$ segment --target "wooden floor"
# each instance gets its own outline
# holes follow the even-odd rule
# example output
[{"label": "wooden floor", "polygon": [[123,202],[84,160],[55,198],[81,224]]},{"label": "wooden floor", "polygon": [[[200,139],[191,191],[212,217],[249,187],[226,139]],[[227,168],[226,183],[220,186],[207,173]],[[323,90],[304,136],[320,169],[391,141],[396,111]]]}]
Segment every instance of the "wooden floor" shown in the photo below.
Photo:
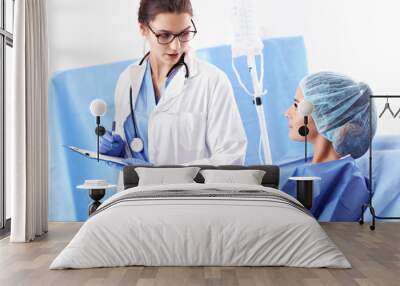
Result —
[{"label": "wooden floor", "polygon": [[190,285],[225,285],[230,286],[239,285],[243,286],[252,285],[258,286],[265,285],[370,285],[400,285],[400,223],[379,223],[375,232],[370,231],[367,225],[361,226],[356,223],[336,223],[322,224],[324,229],[335,242],[352,264],[353,268],[349,270],[325,269],[310,269],[279,267],[141,267],[109,268],[82,270],[48,270],[49,264],[75,234],[81,225],[80,223],[50,223],[49,233],[35,242],[27,244],[10,244],[8,238],[0,241],[0,286],[35,285],[66,285],[70,286],[81,285],[135,285],[139,286],[165,285],[169,286]]}]

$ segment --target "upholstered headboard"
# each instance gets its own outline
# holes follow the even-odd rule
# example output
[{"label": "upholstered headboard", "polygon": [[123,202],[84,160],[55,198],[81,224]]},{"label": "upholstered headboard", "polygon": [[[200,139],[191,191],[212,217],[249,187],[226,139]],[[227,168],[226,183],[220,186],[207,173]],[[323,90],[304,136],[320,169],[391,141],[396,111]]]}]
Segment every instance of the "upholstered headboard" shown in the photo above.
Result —
[{"label": "upholstered headboard", "polygon": [[[251,169],[262,170],[266,171],[262,181],[262,185],[266,187],[279,188],[279,167],[272,165],[258,165],[250,166],[228,165],[217,166],[203,165],[194,165],[203,169],[209,169],[232,170],[242,170]],[[134,169],[141,166],[128,166],[123,168],[124,189],[135,187],[138,185],[139,177]],[[181,165],[166,165],[162,166],[155,166],[150,168],[161,168],[159,167],[177,168],[186,167]],[[198,183],[204,183],[204,179],[200,173],[193,179]]]}]

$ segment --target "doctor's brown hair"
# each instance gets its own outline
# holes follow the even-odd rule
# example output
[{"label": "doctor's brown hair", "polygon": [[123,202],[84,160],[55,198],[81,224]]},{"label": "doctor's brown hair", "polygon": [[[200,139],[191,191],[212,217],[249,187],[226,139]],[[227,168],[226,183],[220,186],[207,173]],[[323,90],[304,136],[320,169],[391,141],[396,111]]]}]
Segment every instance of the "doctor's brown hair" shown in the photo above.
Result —
[{"label": "doctor's brown hair", "polygon": [[191,2],[190,0],[141,0],[139,9],[138,14],[138,19],[139,23],[146,24],[154,20],[157,15],[161,13],[177,13],[175,14],[187,13],[193,16],[193,12]]}]

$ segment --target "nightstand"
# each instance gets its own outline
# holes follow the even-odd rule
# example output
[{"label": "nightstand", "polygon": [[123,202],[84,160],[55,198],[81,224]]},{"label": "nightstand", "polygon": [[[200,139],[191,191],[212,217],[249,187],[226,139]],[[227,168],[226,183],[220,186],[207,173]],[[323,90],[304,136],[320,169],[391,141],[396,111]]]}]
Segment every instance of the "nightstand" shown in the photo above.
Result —
[{"label": "nightstand", "polygon": [[104,197],[106,190],[106,189],[115,188],[116,186],[117,185],[112,185],[108,183],[104,180],[85,180],[85,184],[77,186],[78,189],[88,189],[89,191],[89,195],[93,202],[89,205],[88,210],[89,216],[97,210],[97,209],[101,204],[100,200]]},{"label": "nightstand", "polygon": [[297,185],[296,190],[297,196],[297,200],[300,202],[309,210],[312,208],[313,198],[313,189],[314,181],[321,180],[321,178],[319,177],[290,177],[289,180],[291,180],[296,181]]}]

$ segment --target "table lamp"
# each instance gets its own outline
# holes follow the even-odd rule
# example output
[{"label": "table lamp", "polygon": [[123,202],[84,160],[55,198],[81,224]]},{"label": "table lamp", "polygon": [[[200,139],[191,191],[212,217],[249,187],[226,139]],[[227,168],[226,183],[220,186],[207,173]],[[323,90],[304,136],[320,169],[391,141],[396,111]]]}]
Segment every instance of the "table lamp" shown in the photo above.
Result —
[{"label": "table lamp", "polygon": [[304,100],[298,104],[297,112],[304,117],[304,126],[300,127],[298,131],[301,136],[305,137],[305,155],[304,153],[305,164],[307,161],[307,135],[309,134],[309,130],[307,126],[308,124],[308,117],[313,111],[314,107],[312,103],[308,101]]},{"label": "table lamp", "polygon": [[104,135],[106,131],[104,127],[100,125],[100,117],[104,116],[107,110],[107,105],[105,101],[100,99],[96,99],[91,102],[90,107],[90,111],[92,115],[96,117],[96,122],[97,126],[95,130],[95,132],[97,136],[97,160],[99,163],[99,137]]}]

